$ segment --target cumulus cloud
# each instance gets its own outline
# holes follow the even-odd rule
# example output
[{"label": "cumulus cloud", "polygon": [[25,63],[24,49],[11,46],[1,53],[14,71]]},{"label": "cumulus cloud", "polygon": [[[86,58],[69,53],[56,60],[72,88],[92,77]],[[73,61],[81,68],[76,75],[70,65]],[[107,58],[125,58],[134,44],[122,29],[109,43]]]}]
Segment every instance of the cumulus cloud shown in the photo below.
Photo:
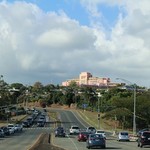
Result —
[{"label": "cumulus cloud", "polygon": [[[45,12],[36,5],[29,3],[20,1],[12,3],[4,1],[0,3],[0,66],[1,72],[8,81],[13,82],[33,83],[37,81],[40,81],[44,83],[49,83],[52,79],[54,83],[59,83],[67,79],[76,77],[82,71],[88,71],[96,76],[109,77],[113,79],[117,77],[121,77],[145,86],[149,86],[149,70],[150,64],[149,60],[150,52],[150,44],[149,40],[150,30],[150,4],[149,0],[131,0],[122,1],[118,0],[81,0],[81,3],[87,11],[91,22],[91,24],[86,26],[81,25],[79,21],[69,18],[65,12],[61,11],[55,12],[53,11]],[[112,7],[118,7],[119,12],[114,25],[108,31],[101,21],[104,19],[103,13],[100,9],[101,4]]]}]

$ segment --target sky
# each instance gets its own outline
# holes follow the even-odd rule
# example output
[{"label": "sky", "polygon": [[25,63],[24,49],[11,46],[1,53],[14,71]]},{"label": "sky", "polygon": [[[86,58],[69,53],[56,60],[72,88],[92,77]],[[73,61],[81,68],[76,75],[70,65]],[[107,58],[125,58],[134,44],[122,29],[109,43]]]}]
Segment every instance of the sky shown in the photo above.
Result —
[{"label": "sky", "polygon": [[[36,82],[40,82],[45,85],[50,84],[60,84],[69,79],[78,78],[81,72],[90,72],[95,77],[107,77],[111,79],[111,82],[123,82],[123,80],[129,83],[134,83],[140,86],[150,87],[150,4],[150,0],[0,0],[0,74],[7,83],[22,83],[26,85],[32,85]],[[120,77],[120,81],[115,79]]]}]

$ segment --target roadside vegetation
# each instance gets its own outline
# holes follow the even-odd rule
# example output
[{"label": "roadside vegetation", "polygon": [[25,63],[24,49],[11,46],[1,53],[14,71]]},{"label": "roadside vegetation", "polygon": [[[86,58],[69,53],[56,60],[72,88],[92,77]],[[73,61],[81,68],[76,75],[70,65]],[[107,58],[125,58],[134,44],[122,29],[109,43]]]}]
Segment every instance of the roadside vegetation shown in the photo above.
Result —
[{"label": "roadside vegetation", "polygon": [[[75,83],[71,83],[70,87],[62,87],[58,85],[49,84],[44,86],[42,83],[38,82],[31,86],[26,86],[20,83],[14,83],[10,85],[5,82],[4,80],[0,80],[0,120],[7,120],[16,115],[23,115],[26,113],[26,109],[29,107],[29,103],[32,103],[34,108],[38,103],[43,108],[47,106],[51,107],[52,104],[66,105],[70,108],[78,108],[86,113],[91,113],[95,114],[95,117],[90,119],[97,123],[97,119],[98,107],[101,116],[100,120],[103,127],[103,122],[105,119],[105,128],[107,123],[109,127],[109,121],[114,122],[113,128],[128,129],[132,129],[133,117],[133,111],[134,107],[133,106],[134,101],[133,86],[129,89],[123,89],[121,85],[117,87],[107,89],[109,88],[88,87],[84,86],[78,87]],[[150,108],[149,110],[150,102],[150,90],[147,90],[143,87],[137,87],[136,94],[136,119],[137,129],[149,127],[150,121],[149,114],[150,116]],[[86,114],[89,116],[91,114]]]}]

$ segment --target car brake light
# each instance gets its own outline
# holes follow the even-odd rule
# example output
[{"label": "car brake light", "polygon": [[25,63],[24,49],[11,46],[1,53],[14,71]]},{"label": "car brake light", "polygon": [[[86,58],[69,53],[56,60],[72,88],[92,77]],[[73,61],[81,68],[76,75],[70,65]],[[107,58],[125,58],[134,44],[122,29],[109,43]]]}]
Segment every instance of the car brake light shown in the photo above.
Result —
[{"label": "car brake light", "polygon": [[145,136],[141,136],[141,138],[145,138]]}]

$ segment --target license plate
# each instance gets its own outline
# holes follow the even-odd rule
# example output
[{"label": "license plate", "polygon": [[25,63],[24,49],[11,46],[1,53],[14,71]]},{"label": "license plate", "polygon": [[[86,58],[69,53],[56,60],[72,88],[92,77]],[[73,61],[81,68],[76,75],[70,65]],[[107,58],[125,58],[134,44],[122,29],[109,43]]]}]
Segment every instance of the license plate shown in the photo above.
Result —
[{"label": "license plate", "polygon": [[147,139],[150,140],[150,138]]}]

